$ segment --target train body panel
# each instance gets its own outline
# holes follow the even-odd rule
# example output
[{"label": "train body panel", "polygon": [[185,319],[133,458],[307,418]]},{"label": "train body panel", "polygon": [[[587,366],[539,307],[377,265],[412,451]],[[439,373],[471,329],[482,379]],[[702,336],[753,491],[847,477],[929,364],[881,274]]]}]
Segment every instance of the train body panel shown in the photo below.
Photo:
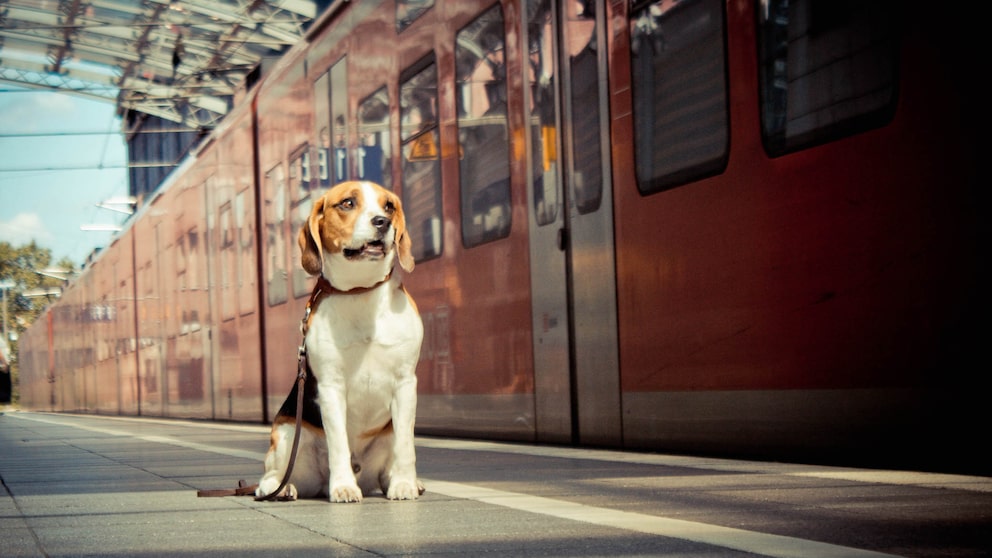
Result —
[{"label": "train body panel", "polygon": [[[630,187],[617,195],[617,231],[620,322],[626,442],[633,447],[655,447],[662,439],[668,447],[764,454],[789,448],[790,455],[823,458],[829,453],[872,454],[880,447],[909,452],[920,437],[938,437],[949,428],[967,431],[978,417],[972,372],[953,351],[972,342],[966,301],[977,294],[977,216],[968,208],[974,201],[975,161],[966,157],[971,131],[953,116],[973,94],[949,88],[927,102],[950,109],[952,125],[931,118],[916,97],[934,90],[910,76],[949,74],[938,59],[914,51],[931,28],[907,21],[898,76],[904,76],[889,124],[772,159],[763,155],[762,130],[752,107],[760,106],[757,59],[752,58],[758,10],[727,11],[730,156],[718,175],[647,196]],[[616,104],[635,106],[635,111],[616,115],[617,183],[637,183],[635,151],[630,145],[637,103],[625,100]],[[614,97],[630,95],[630,88],[618,66]],[[934,133],[945,127],[953,145],[932,143]],[[614,49],[629,50],[630,34],[622,34]],[[941,449],[957,456],[969,452],[950,443]],[[932,166],[935,161],[954,161],[949,168]],[[941,44],[940,51],[955,52],[951,44]]]},{"label": "train body panel", "polygon": [[[301,315],[314,281],[300,267],[296,236],[319,192],[344,179],[374,179],[401,196],[418,264],[403,280],[417,301],[426,329],[418,376],[420,433],[558,443],[990,471],[992,466],[946,436],[949,430],[968,433],[983,419],[974,366],[981,345],[973,325],[985,311],[978,193],[974,26],[947,9],[928,14],[891,1],[861,5],[779,0],[439,1],[427,4],[381,1],[334,3],[303,43],[269,62],[229,116],[21,342],[22,400],[28,408],[269,421],[293,383]],[[101,319],[78,320],[85,307]]]}]

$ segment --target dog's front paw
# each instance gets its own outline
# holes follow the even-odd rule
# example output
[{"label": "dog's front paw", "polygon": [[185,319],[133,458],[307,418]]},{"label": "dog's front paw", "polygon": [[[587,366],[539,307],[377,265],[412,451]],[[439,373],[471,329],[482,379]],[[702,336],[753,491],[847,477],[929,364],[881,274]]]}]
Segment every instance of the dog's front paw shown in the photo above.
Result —
[{"label": "dog's front paw", "polygon": [[363,498],[362,492],[361,491],[356,484],[339,484],[341,485],[332,486],[330,490],[330,498],[331,502],[339,503],[350,503],[361,502]]},{"label": "dog's front paw", "polygon": [[389,500],[413,500],[418,498],[424,491],[423,485],[418,480],[413,482],[402,479],[392,479],[386,495]]},{"label": "dog's front paw", "polygon": [[[288,501],[294,501],[298,499],[298,492],[296,486],[289,482],[276,498],[279,500]],[[278,488],[279,482],[274,483],[268,482],[261,482],[255,492],[255,496],[258,497],[268,496],[272,491]]]}]

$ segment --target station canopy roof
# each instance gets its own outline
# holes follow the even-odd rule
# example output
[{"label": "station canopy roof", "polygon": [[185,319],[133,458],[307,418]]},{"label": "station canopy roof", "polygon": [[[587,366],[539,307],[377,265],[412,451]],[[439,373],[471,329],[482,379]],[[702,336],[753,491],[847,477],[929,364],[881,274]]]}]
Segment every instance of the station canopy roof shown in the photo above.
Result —
[{"label": "station canopy roof", "polygon": [[200,129],[211,129],[229,110],[235,90],[264,57],[278,56],[298,41],[329,0],[0,0],[0,81],[31,88],[55,90],[114,103],[119,110],[130,109]]}]

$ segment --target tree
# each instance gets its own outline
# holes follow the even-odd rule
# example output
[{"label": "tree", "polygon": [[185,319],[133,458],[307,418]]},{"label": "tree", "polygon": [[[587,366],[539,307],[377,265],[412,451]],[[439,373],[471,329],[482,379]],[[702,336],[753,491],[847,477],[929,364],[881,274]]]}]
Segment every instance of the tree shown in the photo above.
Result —
[{"label": "tree", "polygon": [[76,273],[75,263],[64,257],[53,268],[51,250],[39,246],[33,242],[16,248],[7,242],[0,242],[0,283],[13,284],[5,292],[6,309],[0,307],[0,321],[6,320],[0,326],[6,332],[11,354],[13,378],[16,378],[17,341],[20,336],[58,295],[35,295],[40,292],[49,292],[60,291],[66,281],[55,276],[64,274],[66,278]]}]

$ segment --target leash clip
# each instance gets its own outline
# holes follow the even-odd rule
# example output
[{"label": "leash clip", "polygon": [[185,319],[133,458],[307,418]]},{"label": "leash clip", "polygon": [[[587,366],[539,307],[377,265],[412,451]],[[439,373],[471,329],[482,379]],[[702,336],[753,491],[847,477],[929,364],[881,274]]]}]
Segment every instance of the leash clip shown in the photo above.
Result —
[{"label": "leash clip", "polygon": [[297,380],[305,380],[307,373],[307,353],[305,343],[298,348],[298,361]]}]

